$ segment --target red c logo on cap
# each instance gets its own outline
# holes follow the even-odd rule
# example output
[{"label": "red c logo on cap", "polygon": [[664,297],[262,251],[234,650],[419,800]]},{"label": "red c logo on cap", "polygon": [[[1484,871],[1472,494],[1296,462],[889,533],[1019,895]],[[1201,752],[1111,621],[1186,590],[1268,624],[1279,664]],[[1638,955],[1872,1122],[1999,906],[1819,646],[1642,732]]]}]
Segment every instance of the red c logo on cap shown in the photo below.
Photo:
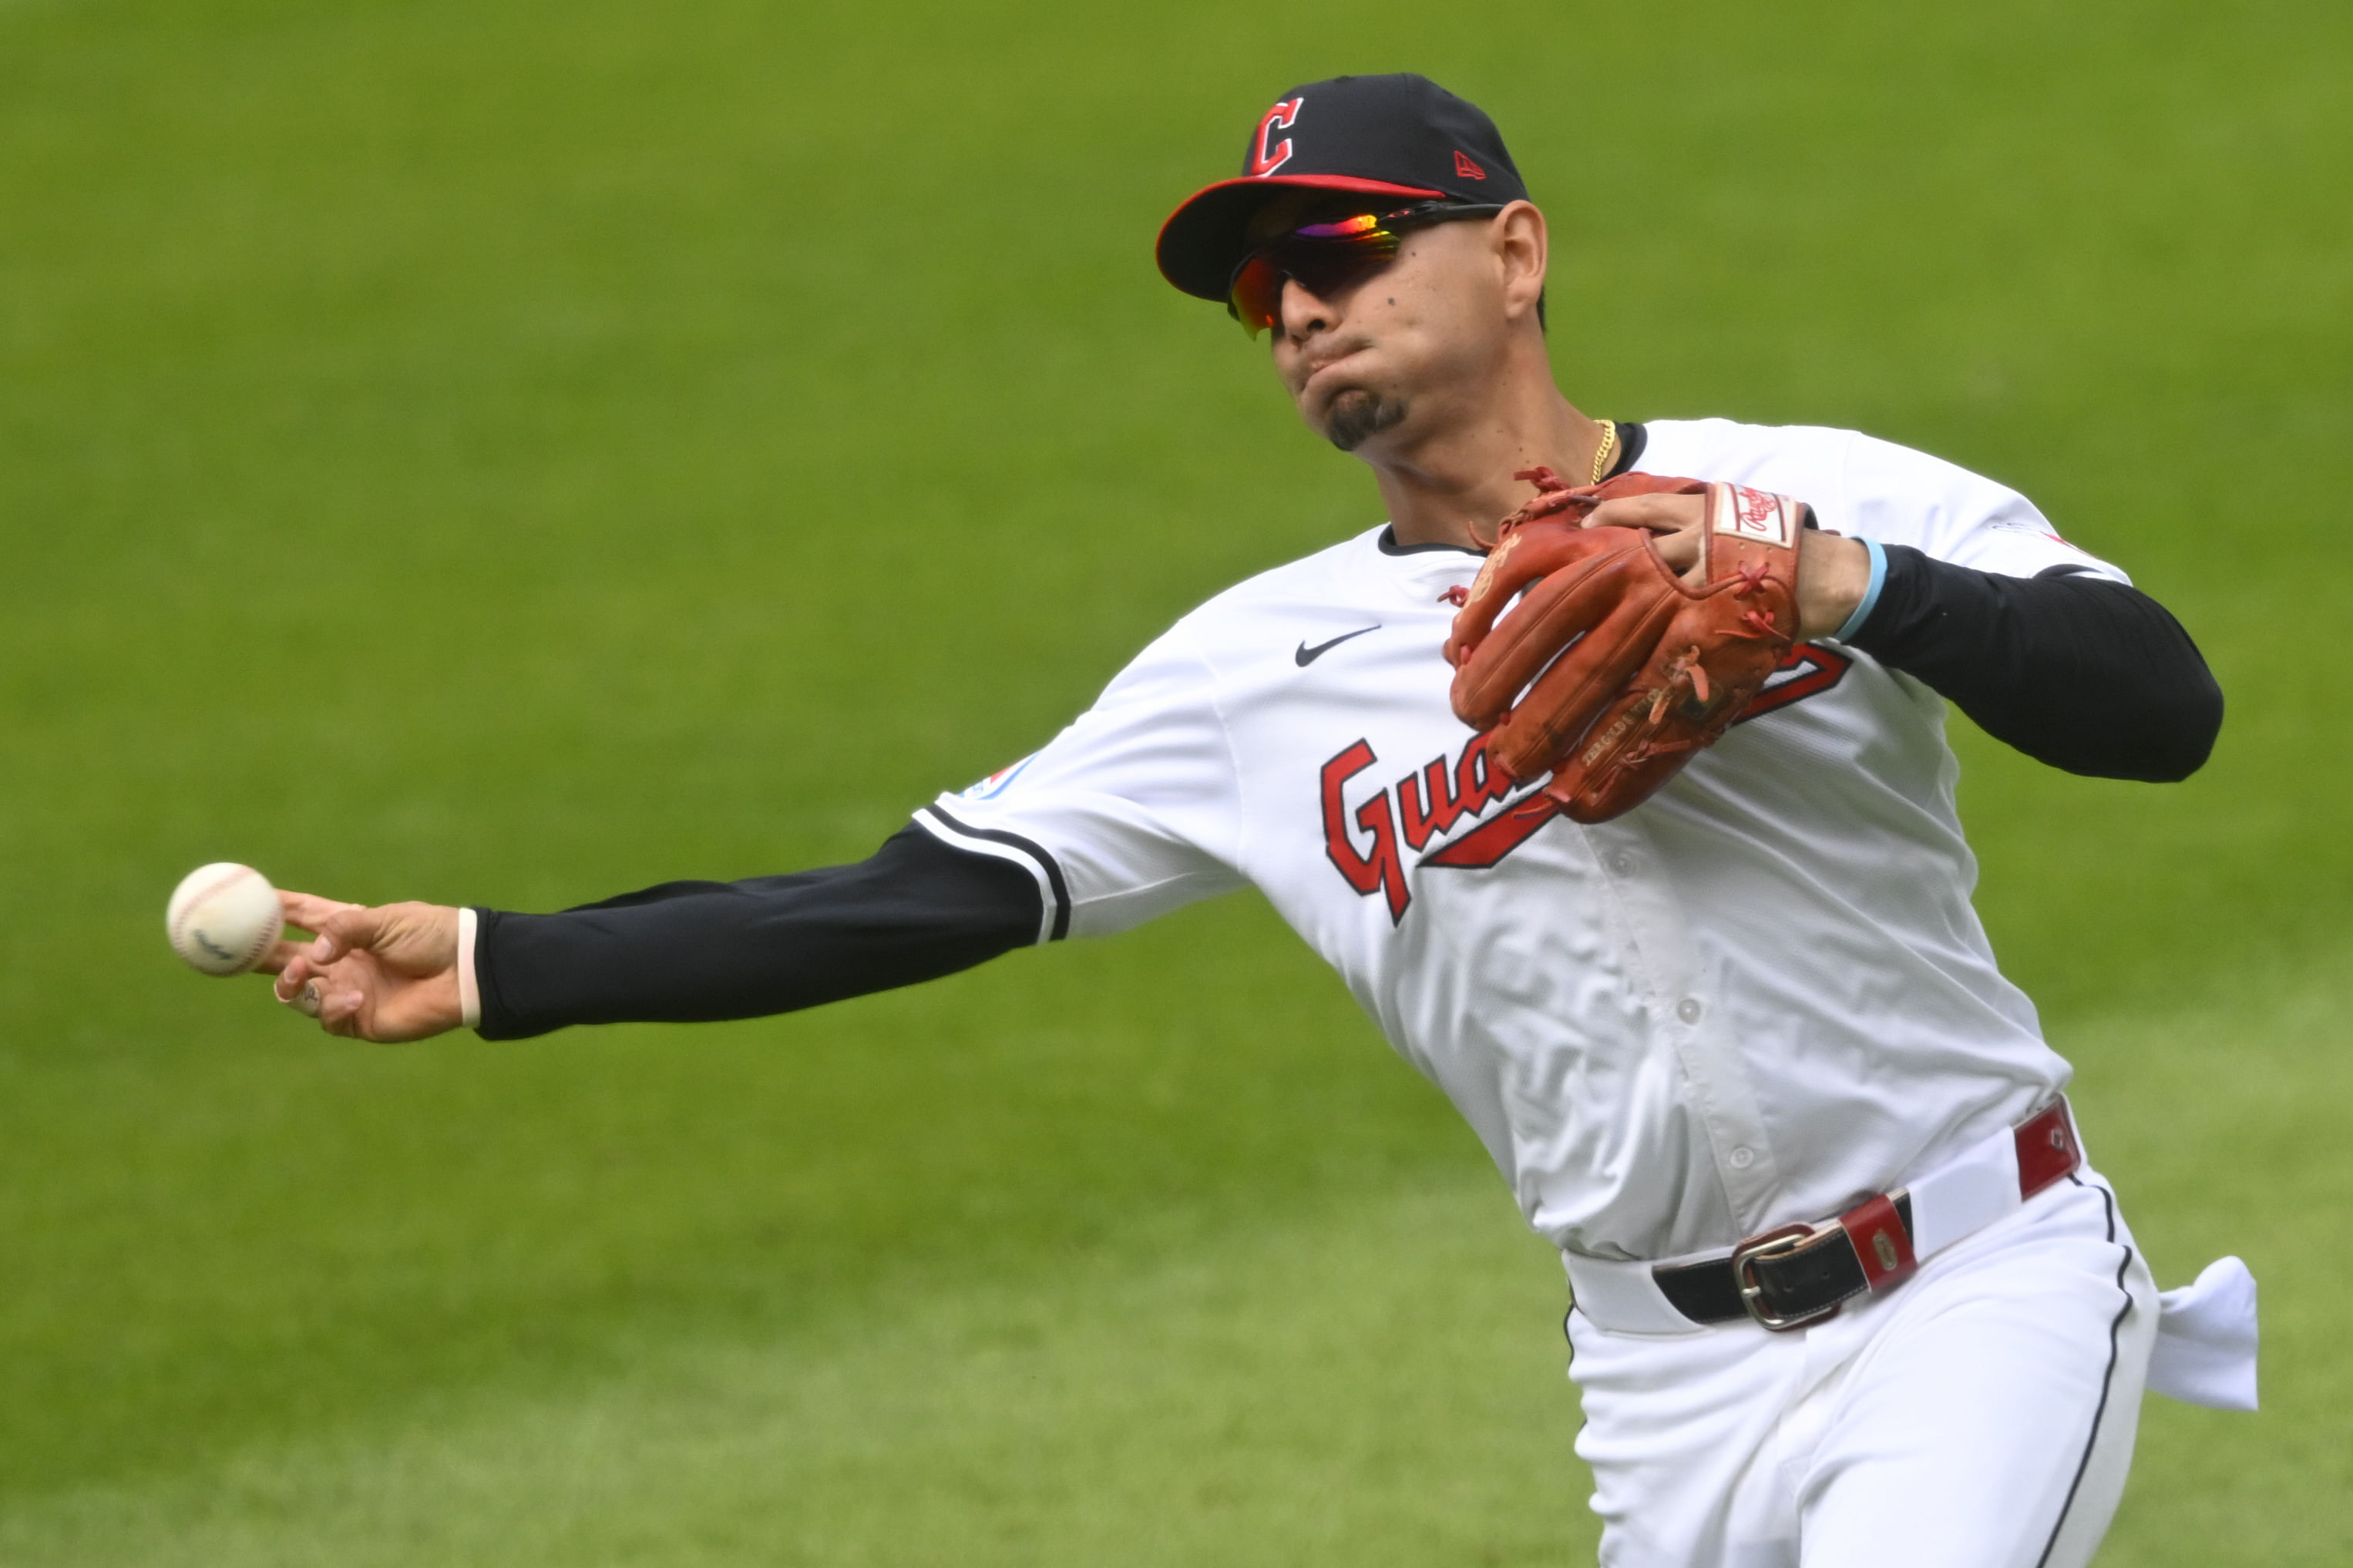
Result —
[{"label": "red c logo on cap", "polygon": [[1263,177],[1271,174],[1291,159],[1293,150],[1293,142],[1287,138],[1271,151],[1267,142],[1271,132],[1278,127],[1287,129],[1293,125],[1303,101],[1304,96],[1276,103],[1260,121],[1255,146],[1249,171],[1250,177]]}]

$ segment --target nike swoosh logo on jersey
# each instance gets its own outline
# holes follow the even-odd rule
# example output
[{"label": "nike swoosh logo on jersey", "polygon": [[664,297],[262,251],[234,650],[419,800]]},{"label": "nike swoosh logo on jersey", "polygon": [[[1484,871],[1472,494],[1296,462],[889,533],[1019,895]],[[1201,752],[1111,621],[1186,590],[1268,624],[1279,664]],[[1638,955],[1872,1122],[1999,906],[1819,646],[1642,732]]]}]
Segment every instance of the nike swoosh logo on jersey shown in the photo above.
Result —
[{"label": "nike swoosh logo on jersey", "polygon": [[1337,637],[1310,648],[1303,639],[1294,654],[1295,664],[1300,668],[1306,668],[1324,654],[1340,644],[1380,628],[1380,623]]}]

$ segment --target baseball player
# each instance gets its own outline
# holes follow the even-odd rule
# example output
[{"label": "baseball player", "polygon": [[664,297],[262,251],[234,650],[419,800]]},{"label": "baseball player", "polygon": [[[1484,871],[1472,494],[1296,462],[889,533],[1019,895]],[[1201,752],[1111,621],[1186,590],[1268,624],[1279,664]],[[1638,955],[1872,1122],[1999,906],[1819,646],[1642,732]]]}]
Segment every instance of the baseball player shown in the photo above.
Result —
[{"label": "baseball player", "polygon": [[[1305,424],[1374,470],[1386,521],[1215,596],[1145,647],[1087,711],[1035,753],[927,806],[864,863],[732,883],[670,883],[554,915],[286,897],[290,921],[317,939],[279,950],[277,994],[337,1034],[391,1041],[468,1026],[496,1040],[584,1024],[768,1015],[951,973],[1017,947],[1117,932],[1187,902],[1253,884],[1334,968],[1390,1040],[1472,1123],[1534,1229],[1562,1250],[1603,1562],[1622,1568],[2032,1568],[2087,1562],[2119,1498],[2145,1385],[2228,1406],[2253,1403],[2253,1285],[2233,1258],[2160,1300],[2108,1184],[2086,1163],[2063,1093],[2071,1069],[2042,1039],[2033,1005],[2000,973],[1969,900],[1977,868],[1957,821],[1946,703],[2029,755],[2077,773],[2169,782],[2201,765],[2221,725],[2221,696],[2188,635],[2116,567],[2065,542],[2023,496],[1938,459],[1842,429],[1591,418],[1556,387],[1544,338],[1548,230],[1489,118],[1419,76],[1321,80],[1287,92],[1251,127],[1241,171],[1180,205],[1157,241],[1162,272],[1262,339]],[[1767,676],[1721,734],[1629,810],[1566,812],[1457,714],[1445,647],[1504,519],[1542,485],[1580,487],[1641,472],[1702,482],[1658,493],[1587,494],[1584,525],[1645,538],[1666,573],[1704,573],[1735,500],[1786,520],[1787,606]]]}]

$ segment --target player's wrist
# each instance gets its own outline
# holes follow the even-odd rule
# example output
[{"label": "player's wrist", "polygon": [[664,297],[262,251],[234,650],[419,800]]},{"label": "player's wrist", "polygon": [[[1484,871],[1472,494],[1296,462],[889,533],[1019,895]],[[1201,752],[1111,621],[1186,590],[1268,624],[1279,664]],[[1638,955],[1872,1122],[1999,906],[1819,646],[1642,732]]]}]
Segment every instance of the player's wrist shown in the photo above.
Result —
[{"label": "player's wrist", "polygon": [[1818,530],[1809,530],[1802,538],[1796,595],[1799,615],[1798,640],[1808,641],[1845,633],[1871,595],[1875,574],[1873,553],[1862,542]]},{"label": "player's wrist", "polygon": [[425,984],[427,1005],[422,1011],[421,1032],[413,1037],[422,1038],[450,1032],[465,1026],[465,1016],[459,974],[454,965],[450,970],[436,976]]}]

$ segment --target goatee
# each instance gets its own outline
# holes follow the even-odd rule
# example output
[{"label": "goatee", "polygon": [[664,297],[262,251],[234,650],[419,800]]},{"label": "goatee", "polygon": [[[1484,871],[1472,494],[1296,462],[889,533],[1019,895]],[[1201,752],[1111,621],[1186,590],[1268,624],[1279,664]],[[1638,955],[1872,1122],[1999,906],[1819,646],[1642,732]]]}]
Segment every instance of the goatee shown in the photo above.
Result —
[{"label": "goatee", "polygon": [[1331,404],[1324,433],[1333,445],[1342,452],[1351,452],[1369,437],[1398,426],[1407,412],[1401,400],[1385,398],[1376,393],[1362,389],[1349,389],[1339,394]]}]

